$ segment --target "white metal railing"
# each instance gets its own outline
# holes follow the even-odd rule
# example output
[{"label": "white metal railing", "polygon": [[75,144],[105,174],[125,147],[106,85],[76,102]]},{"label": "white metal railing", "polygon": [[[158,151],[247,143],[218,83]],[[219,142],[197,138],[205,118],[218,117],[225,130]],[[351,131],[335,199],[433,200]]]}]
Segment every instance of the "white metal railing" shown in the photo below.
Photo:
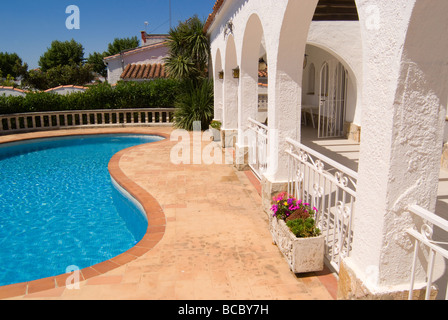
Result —
[{"label": "white metal railing", "polygon": [[341,260],[350,255],[352,236],[352,218],[355,210],[357,173],[350,169],[300,143],[288,138],[289,149],[285,151],[288,155],[288,193],[305,202],[309,203],[317,209],[316,222],[325,237],[325,256],[338,273]]},{"label": "white metal railing", "polygon": [[141,125],[148,126],[157,126],[172,125],[174,118],[174,108],[155,108],[153,109],[122,109],[100,110],[84,110],[51,112],[42,112],[0,115],[0,134],[8,134],[16,132],[33,131],[70,128],[109,126],[126,126],[130,125],[135,126]]},{"label": "white metal railing", "polygon": [[268,142],[268,134],[269,130],[267,126],[249,117],[248,122],[248,127],[253,134],[248,138],[251,140],[249,144],[249,165],[256,175],[261,179],[261,175],[267,170]]},{"label": "white metal railing", "polygon": [[[448,262],[448,250],[446,249],[448,243],[433,240],[433,236],[435,228],[445,235],[441,238],[445,238],[448,233],[448,221],[427,210],[420,207],[421,206],[414,205],[409,208],[410,212],[418,216],[423,219],[423,223],[419,232],[416,228],[409,228],[406,232],[415,239],[414,248],[414,252],[410,283],[409,300],[413,300],[413,291],[415,288],[415,280],[417,269],[418,260],[421,260],[423,255],[418,253],[425,248],[429,251],[428,260],[426,266],[426,285],[425,299],[428,300],[431,298],[431,293],[434,282],[433,278],[436,258],[437,254],[444,258],[444,262]],[[444,279],[445,283],[445,300],[448,300],[448,279]]]}]

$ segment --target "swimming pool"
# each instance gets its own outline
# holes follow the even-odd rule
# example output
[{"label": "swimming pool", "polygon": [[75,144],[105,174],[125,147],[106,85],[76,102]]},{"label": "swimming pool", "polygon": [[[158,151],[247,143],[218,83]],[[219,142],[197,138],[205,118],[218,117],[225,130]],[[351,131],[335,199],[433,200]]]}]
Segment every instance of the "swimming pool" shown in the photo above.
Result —
[{"label": "swimming pool", "polygon": [[115,134],[111,135],[79,136],[34,140],[0,145],[0,286],[40,279],[65,273],[68,266],[75,266],[82,269],[110,259],[130,249],[145,235],[148,225],[145,215],[135,202],[125,196],[123,190],[111,179],[108,169],[108,164],[113,155],[127,147],[164,140],[158,136]]}]

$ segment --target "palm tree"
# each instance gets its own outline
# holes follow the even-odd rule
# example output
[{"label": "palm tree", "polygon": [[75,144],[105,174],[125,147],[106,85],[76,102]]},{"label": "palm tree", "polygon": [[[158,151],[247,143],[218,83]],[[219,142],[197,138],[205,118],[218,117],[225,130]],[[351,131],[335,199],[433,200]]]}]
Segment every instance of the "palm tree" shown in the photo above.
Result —
[{"label": "palm tree", "polygon": [[214,115],[214,109],[213,104],[214,100],[213,91],[213,82],[206,78],[195,80],[187,79],[182,82],[182,93],[177,98],[175,104],[176,108],[175,115],[175,127],[187,130],[192,131],[194,127],[194,122],[200,122],[203,130],[208,128],[209,125],[213,119]]},{"label": "palm tree", "polygon": [[165,60],[165,66],[168,73],[171,77],[178,79],[197,79],[207,77],[207,70],[210,48],[209,41],[203,30],[205,24],[196,15],[184,22],[180,22],[176,28],[170,30],[168,39],[169,55]]}]

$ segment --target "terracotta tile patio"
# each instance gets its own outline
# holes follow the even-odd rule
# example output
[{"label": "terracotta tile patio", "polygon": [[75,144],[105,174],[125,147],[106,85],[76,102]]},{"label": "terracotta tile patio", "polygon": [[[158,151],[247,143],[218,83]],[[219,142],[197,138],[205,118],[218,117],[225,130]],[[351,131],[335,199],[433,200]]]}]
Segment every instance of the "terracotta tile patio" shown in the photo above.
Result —
[{"label": "terracotta tile patio", "polygon": [[[170,152],[177,143],[168,139],[161,142],[133,147],[122,151],[114,157],[109,165],[110,174],[144,205],[149,221],[148,233],[136,247],[114,259],[83,270],[79,289],[70,289],[65,287],[66,276],[52,278],[0,288],[0,299],[44,299],[57,300],[89,299],[206,300],[272,300],[301,299],[331,300],[336,298],[337,282],[335,277],[327,268],[322,272],[297,276],[293,274],[277,248],[272,243],[268,229],[267,216],[261,208],[260,187],[250,172],[238,172],[230,165],[221,164],[175,165],[170,160]],[[172,128],[142,128],[124,129],[97,129],[67,130],[6,136],[0,138],[0,143],[24,139],[63,135],[111,133],[116,132],[170,135]],[[202,148],[209,143],[203,142]]]}]

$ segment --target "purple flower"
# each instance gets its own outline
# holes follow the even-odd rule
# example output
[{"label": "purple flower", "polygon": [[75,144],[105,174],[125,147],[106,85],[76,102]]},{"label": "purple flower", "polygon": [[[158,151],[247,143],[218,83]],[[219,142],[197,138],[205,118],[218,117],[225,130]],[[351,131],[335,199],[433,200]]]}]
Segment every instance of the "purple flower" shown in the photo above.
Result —
[{"label": "purple flower", "polygon": [[273,205],[271,208],[271,212],[272,210],[275,214],[278,210],[278,205]]}]

